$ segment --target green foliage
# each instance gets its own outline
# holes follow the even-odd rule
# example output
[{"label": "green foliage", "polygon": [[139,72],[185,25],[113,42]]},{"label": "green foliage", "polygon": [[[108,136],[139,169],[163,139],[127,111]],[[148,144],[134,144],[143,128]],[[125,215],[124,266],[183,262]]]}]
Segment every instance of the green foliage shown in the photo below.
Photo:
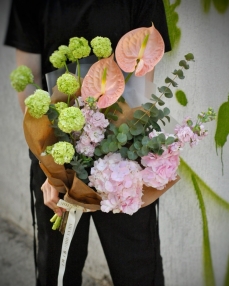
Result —
[{"label": "green foliage", "polygon": [[185,93],[181,90],[177,90],[175,94],[177,100],[182,106],[186,106],[188,103],[187,97],[186,97]]},{"label": "green foliage", "polygon": [[76,172],[78,178],[84,180],[88,178],[88,173],[86,169],[88,167],[90,167],[92,160],[91,158],[81,155],[80,157],[79,155],[79,160],[77,156],[74,156],[72,161],[69,163],[72,165],[72,169]]}]

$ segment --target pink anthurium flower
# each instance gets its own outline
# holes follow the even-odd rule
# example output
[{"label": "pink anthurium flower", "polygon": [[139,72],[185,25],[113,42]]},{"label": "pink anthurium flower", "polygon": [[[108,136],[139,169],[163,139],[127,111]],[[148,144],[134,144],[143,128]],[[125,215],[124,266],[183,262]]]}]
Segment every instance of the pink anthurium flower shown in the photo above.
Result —
[{"label": "pink anthurium flower", "polygon": [[143,28],[145,27],[135,29],[127,33],[120,39],[116,48],[115,53],[116,59],[118,64],[123,71],[130,73],[135,71],[135,76],[142,76],[153,69],[158,62],[160,61],[164,54],[164,42],[162,37],[153,24],[150,28]]},{"label": "pink anthurium flower", "polygon": [[123,74],[121,70],[117,64],[114,60],[114,56],[113,54],[108,58],[102,59],[92,65],[84,79],[82,84],[81,91],[81,95],[84,101],[85,101],[88,96],[93,97],[99,100],[97,104],[99,108],[104,108],[108,107],[117,101],[117,100],[123,93],[125,85],[125,82]]}]

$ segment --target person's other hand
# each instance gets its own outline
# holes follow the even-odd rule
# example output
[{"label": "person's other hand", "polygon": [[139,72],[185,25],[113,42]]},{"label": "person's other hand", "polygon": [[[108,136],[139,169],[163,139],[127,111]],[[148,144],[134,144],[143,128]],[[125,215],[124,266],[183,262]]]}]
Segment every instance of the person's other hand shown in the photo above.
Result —
[{"label": "person's other hand", "polygon": [[41,189],[43,192],[44,204],[53,210],[58,216],[62,216],[62,215],[65,210],[57,206],[57,204],[59,200],[59,192],[50,184],[49,183],[47,178],[46,180],[42,186]]}]

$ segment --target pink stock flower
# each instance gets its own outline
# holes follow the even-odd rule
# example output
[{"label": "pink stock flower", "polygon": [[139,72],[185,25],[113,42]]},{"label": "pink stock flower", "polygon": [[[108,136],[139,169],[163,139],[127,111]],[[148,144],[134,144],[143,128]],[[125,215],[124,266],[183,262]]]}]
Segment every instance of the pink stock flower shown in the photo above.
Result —
[{"label": "pink stock flower", "polygon": [[141,173],[142,167],[136,162],[125,159],[123,159],[119,153],[110,153],[102,159],[101,158],[94,162],[94,166],[91,170],[91,174],[89,177],[90,182],[88,186],[95,187],[102,198],[101,206],[101,210],[105,212],[113,211],[114,212],[121,212],[126,213],[131,215],[135,212],[141,207],[142,203],[141,197],[143,196],[142,189],[143,185]]},{"label": "pink stock flower", "polygon": [[123,71],[130,73],[135,71],[135,76],[143,76],[150,71],[154,69],[155,65],[160,61],[164,54],[164,43],[163,39],[161,35],[156,28],[152,25],[151,27],[147,28],[144,27],[135,29],[125,34],[119,41],[116,48],[115,53],[116,59],[118,64]]},{"label": "pink stock flower", "polygon": [[181,126],[177,125],[175,129],[175,135],[177,136],[178,140],[182,142],[183,143],[191,142],[191,141],[194,136],[194,134],[192,130],[189,126],[185,125],[186,126]]}]

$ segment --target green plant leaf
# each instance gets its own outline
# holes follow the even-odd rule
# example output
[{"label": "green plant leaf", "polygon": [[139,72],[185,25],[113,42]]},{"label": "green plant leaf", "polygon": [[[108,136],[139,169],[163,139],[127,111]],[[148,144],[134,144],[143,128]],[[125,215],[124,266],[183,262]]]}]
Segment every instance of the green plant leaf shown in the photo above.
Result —
[{"label": "green plant leaf", "polygon": [[101,145],[101,149],[104,154],[108,154],[109,152],[109,142],[103,142]]},{"label": "green plant leaf", "polygon": [[131,134],[135,136],[140,134],[143,133],[144,129],[143,125],[139,122],[138,122],[133,125],[135,126],[131,126],[130,131]]},{"label": "green plant leaf", "polygon": [[136,150],[141,150],[139,149],[143,146],[142,145],[140,141],[136,141],[135,143],[134,141],[134,146]]},{"label": "green plant leaf", "polygon": [[186,95],[182,90],[177,90],[175,94],[177,100],[182,106],[186,106],[188,102]]},{"label": "green plant leaf", "polygon": [[50,121],[52,121],[58,118],[59,114],[57,110],[54,108],[51,107],[55,105],[49,105],[51,106],[46,114],[47,114],[48,117]]},{"label": "green plant leaf", "polygon": [[96,156],[101,157],[103,153],[102,152],[100,149],[100,147],[96,147],[94,153]]},{"label": "green plant leaf", "polygon": [[167,146],[172,144],[173,142],[174,144],[175,138],[173,137],[168,137],[165,141],[165,145]]},{"label": "green plant leaf", "polygon": [[133,115],[133,117],[143,123],[147,123],[148,122],[148,118],[149,116],[144,111],[140,110],[136,110]]},{"label": "green plant leaf", "polygon": [[110,123],[109,126],[109,130],[112,131],[116,136],[118,133],[118,129],[114,124]]},{"label": "green plant leaf", "polygon": [[128,156],[127,157],[128,148],[126,147],[121,147],[120,151],[119,151],[121,155],[123,158],[127,158]]},{"label": "green plant leaf", "polygon": [[112,152],[116,152],[118,150],[118,146],[117,142],[111,142],[109,145],[109,151]]},{"label": "green plant leaf", "polygon": [[133,160],[133,161],[137,159],[138,155],[135,153],[131,151],[127,151],[127,153],[128,159]]},{"label": "green plant leaf", "polygon": [[172,98],[173,96],[173,94],[171,90],[169,90],[171,89],[165,86],[163,86],[158,88],[159,92],[160,92],[165,95],[166,98]]},{"label": "green plant leaf", "polygon": [[185,67],[183,68],[187,70],[188,68],[189,70],[189,65],[188,64],[185,60],[181,60],[179,63],[179,66]]},{"label": "green plant leaf", "polygon": [[169,108],[165,107],[163,110],[164,116],[166,116],[170,114],[170,112]]},{"label": "green plant leaf", "polygon": [[129,126],[125,123],[123,123],[119,126],[118,131],[118,132],[127,134],[129,131]]},{"label": "green plant leaf", "polygon": [[106,115],[106,118],[112,120],[117,121],[118,120],[118,116],[110,112],[109,111]]},{"label": "green plant leaf", "polygon": [[177,83],[170,78],[168,77],[166,77],[165,82],[165,83],[169,83],[173,85],[173,87],[177,87],[179,85]]},{"label": "green plant leaf", "polygon": [[148,155],[149,151],[149,148],[147,146],[143,145],[141,149],[141,152],[143,156],[144,156]]},{"label": "green plant leaf", "polygon": [[185,55],[185,59],[188,61],[196,61],[194,59],[194,55],[191,53],[189,53]]},{"label": "green plant leaf", "polygon": [[178,76],[180,80],[181,79],[184,79],[185,77],[182,70],[180,69],[178,70],[174,70],[173,74]]},{"label": "green plant leaf", "polygon": [[123,133],[118,133],[117,137],[116,137],[120,144],[121,143],[122,145],[126,144],[127,140],[127,135]]},{"label": "green plant leaf", "polygon": [[152,93],[151,97],[153,101],[156,101],[159,105],[163,105],[166,103],[160,99],[160,98],[153,94]]}]

